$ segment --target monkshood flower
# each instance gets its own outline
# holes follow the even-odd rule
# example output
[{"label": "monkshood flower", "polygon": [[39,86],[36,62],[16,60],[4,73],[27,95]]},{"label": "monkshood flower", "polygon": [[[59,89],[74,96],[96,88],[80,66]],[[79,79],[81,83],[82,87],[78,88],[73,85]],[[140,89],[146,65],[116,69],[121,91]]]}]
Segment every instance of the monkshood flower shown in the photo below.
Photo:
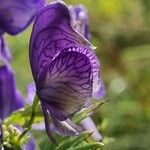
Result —
[{"label": "monkshood flower", "polygon": [[80,4],[78,5],[73,6],[71,5],[68,7],[70,12],[71,18],[71,23],[74,29],[84,36],[85,38],[89,40],[91,37],[91,35],[89,31],[89,21],[87,9],[83,6],[85,5]]},{"label": "monkshood flower", "polygon": [[99,61],[94,52],[92,44],[80,34],[72,28],[70,15],[68,7],[62,2],[53,2],[42,9],[38,15],[35,21],[30,41],[30,50],[29,55],[32,72],[36,86],[36,92],[40,100],[43,110],[45,121],[46,130],[50,139],[54,141],[52,136],[49,122],[51,116],[53,123],[55,127],[56,131],[62,134],[73,135],[78,135],[82,131],[80,127],[74,124],[70,119],[74,114],[83,108],[91,105],[91,102],[93,93],[97,93],[101,87],[99,78],[100,72],[100,65]]},{"label": "monkshood flower", "polygon": [[22,97],[20,93],[16,88],[16,83],[14,77],[14,75],[10,67],[6,65],[2,65],[1,67],[0,65],[0,117],[2,120],[12,113],[14,111],[22,107],[23,107],[24,103]]},{"label": "monkshood flower", "polygon": [[6,32],[12,35],[18,34],[19,33],[25,29],[33,20],[35,16],[41,7],[44,6],[44,1],[46,0],[0,0],[0,59],[4,61],[10,61],[10,55],[9,50],[2,37],[2,35]]}]

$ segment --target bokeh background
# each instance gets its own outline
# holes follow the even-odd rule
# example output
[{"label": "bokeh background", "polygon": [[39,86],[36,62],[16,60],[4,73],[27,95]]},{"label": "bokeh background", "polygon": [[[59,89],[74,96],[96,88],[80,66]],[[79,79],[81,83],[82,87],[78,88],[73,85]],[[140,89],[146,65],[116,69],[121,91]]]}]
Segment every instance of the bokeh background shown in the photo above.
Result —
[{"label": "bokeh background", "polygon": [[[87,8],[89,13],[90,23],[90,29],[92,36],[91,42],[97,47],[96,52],[101,62],[101,76],[106,86],[106,94],[105,99],[110,100],[100,107],[94,114],[94,119],[103,136],[111,138],[111,142],[105,146],[106,150],[150,150],[150,1],[148,0],[66,0],[66,4],[76,4],[83,3]],[[13,56],[12,66],[16,74],[17,86],[25,96],[27,94],[26,85],[33,80],[29,64],[28,51],[28,46],[32,25],[25,31],[16,36],[5,35]]]}]

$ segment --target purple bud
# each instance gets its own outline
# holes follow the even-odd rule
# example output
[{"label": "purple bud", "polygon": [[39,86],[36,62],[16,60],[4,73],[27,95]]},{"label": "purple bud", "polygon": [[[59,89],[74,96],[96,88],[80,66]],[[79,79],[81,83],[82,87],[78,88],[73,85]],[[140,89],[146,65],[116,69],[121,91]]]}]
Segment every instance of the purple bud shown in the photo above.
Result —
[{"label": "purple bud", "polygon": [[91,37],[89,29],[89,21],[87,9],[82,5],[81,4],[79,5],[71,6],[70,4],[69,9],[71,17],[71,23],[73,28],[81,34],[87,39],[89,40]]}]

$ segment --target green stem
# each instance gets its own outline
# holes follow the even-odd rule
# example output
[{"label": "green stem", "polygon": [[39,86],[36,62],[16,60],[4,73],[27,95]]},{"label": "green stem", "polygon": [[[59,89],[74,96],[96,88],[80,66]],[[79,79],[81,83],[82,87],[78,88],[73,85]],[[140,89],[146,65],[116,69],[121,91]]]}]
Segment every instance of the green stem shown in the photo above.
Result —
[{"label": "green stem", "polygon": [[18,144],[20,142],[22,138],[26,135],[27,132],[31,130],[33,122],[34,122],[35,116],[36,111],[38,107],[39,99],[37,96],[38,95],[36,95],[33,102],[32,107],[32,111],[30,119],[27,125],[26,126],[26,127],[22,133],[18,138]]}]

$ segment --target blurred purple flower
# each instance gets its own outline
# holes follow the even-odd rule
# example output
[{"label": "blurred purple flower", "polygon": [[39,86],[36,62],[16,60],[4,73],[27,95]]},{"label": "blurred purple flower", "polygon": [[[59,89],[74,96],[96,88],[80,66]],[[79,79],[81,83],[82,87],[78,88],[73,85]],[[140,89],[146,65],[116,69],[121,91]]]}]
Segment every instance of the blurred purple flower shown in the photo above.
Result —
[{"label": "blurred purple flower", "polygon": [[38,15],[34,24],[32,33],[30,41],[30,62],[33,75],[37,90],[37,94],[40,99],[44,114],[46,130],[50,139],[54,141],[52,136],[49,121],[50,114],[53,121],[56,131],[63,134],[72,135],[77,135],[82,131],[80,127],[71,122],[70,117],[81,109],[90,106],[93,93],[97,93],[101,87],[99,78],[100,72],[100,65],[99,61],[94,52],[93,47],[89,41],[82,36],[72,28],[70,14],[68,9],[66,5],[62,2],[54,2],[49,5],[43,8]]},{"label": "blurred purple flower", "polygon": [[27,85],[27,91],[26,102],[31,105],[32,105],[34,98],[36,94],[36,87],[34,82],[30,83]]},{"label": "blurred purple flower", "polygon": [[2,65],[4,66],[0,66],[0,117],[2,120],[9,115],[14,111],[22,107],[23,107],[24,104],[23,99],[20,93],[16,88],[16,83],[14,77],[14,75],[11,69],[6,65]]},{"label": "blurred purple flower", "polygon": [[[23,97],[22,97],[20,92],[18,91],[16,87],[16,83],[13,72],[12,71],[10,67],[6,65],[2,65],[1,67],[0,65],[0,121],[2,118],[2,120],[6,118],[8,116],[13,112],[20,108],[22,108],[24,105]],[[29,150],[29,148],[33,150],[34,150],[35,144],[34,145],[34,140],[32,137],[30,141],[29,139],[29,143],[28,141],[25,146],[25,150]]]},{"label": "blurred purple flower", "polygon": [[45,5],[44,4],[45,0],[0,0],[0,60],[2,60],[5,62],[9,62],[11,58],[11,56],[8,48],[2,37],[2,35],[6,32],[13,35],[17,34],[25,29],[33,20],[35,16],[41,7]]},{"label": "blurred purple flower", "polygon": [[35,142],[34,138],[32,136],[29,141],[25,144],[23,150],[35,150],[36,145]]},{"label": "blurred purple flower", "polygon": [[0,27],[1,31],[6,32],[10,34],[16,34],[22,31],[31,23],[34,18],[36,14],[43,5],[45,0],[10,0],[0,0]]},{"label": "blurred purple flower", "polygon": [[91,37],[89,29],[89,21],[87,9],[81,4],[79,5],[72,6],[71,4],[69,7],[68,6],[70,12],[71,18],[71,23],[73,28],[81,34],[87,39],[90,40]]}]

